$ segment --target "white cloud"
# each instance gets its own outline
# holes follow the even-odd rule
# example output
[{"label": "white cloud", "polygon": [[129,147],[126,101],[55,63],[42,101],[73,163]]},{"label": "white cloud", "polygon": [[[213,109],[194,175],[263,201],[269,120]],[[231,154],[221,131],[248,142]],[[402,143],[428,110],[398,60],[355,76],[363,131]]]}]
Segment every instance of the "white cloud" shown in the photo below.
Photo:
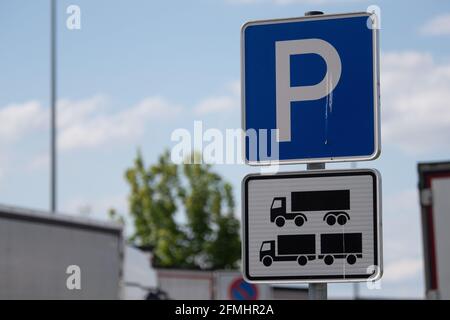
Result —
[{"label": "white cloud", "polygon": [[95,98],[74,103],[69,101],[65,104],[61,105],[61,113],[63,121],[60,124],[59,146],[64,150],[74,149],[88,147],[95,147],[109,143],[126,142],[132,141],[143,134],[146,124],[150,121],[164,119],[171,117],[180,113],[183,108],[171,104],[163,98],[157,97],[151,97],[143,100],[133,107],[117,112],[106,112],[103,106],[104,99]]},{"label": "white cloud", "polygon": [[398,282],[417,277],[422,270],[423,264],[421,259],[400,259],[388,264],[385,269],[383,275],[383,281]]},{"label": "white cloud", "polygon": [[[168,118],[180,113],[183,108],[172,104],[160,97],[150,97],[129,108],[119,111],[113,111],[108,108],[108,101],[104,96],[98,95],[91,98],[80,100],[73,100],[61,99],[58,104],[58,145],[63,150],[94,147],[112,143],[133,141],[144,133],[145,126],[149,122]],[[0,109],[0,141],[10,143],[27,135],[33,134],[39,130],[43,130],[49,127],[49,109],[44,107],[39,102],[31,101],[20,104],[12,104]],[[42,163],[42,158],[35,161]]]},{"label": "white cloud", "polygon": [[236,108],[236,101],[233,97],[227,96],[216,96],[214,97],[206,98],[199,103],[195,108],[195,112],[200,115],[216,112],[220,112],[230,110]]},{"label": "white cloud", "polygon": [[5,142],[13,142],[32,131],[43,127],[47,122],[48,117],[46,115],[39,102],[35,101],[30,101],[22,104],[10,104],[0,109],[0,141]]},{"label": "white cloud", "polygon": [[7,179],[7,175],[11,172],[12,168],[16,162],[12,153],[12,149],[17,146],[20,146],[20,142],[30,138],[31,134],[39,133],[48,123],[48,116],[38,101],[29,101],[21,104],[10,104],[0,108],[0,180]]},{"label": "white cloud", "polygon": [[434,36],[443,35],[450,35],[450,13],[446,13],[448,14],[443,14],[435,17],[426,23],[421,27],[420,32],[425,35],[430,35]]},{"label": "white cloud", "polygon": [[100,95],[95,95],[93,97],[81,100],[76,100],[62,99],[58,102],[57,106],[57,113],[58,111],[57,120],[58,126],[61,130],[75,123],[83,122],[86,118],[93,114],[97,113],[101,111],[105,111],[108,101],[106,96]]},{"label": "white cloud", "polygon": [[240,103],[240,81],[235,81],[230,83],[226,87],[226,92],[225,94],[207,97],[194,106],[194,112],[199,115],[203,115],[213,113],[223,112],[234,111],[238,110]]},{"label": "white cloud", "polygon": [[382,128],[383,142],[391,143],[398,146],[404,150],[416,154],[441,149],[450,148],[450,107],[448,103],[450,99],[450,63],[436,63],[431,54],[411,51],[409,52],[391,52],[382,54],[381,69],[381,94]]}]

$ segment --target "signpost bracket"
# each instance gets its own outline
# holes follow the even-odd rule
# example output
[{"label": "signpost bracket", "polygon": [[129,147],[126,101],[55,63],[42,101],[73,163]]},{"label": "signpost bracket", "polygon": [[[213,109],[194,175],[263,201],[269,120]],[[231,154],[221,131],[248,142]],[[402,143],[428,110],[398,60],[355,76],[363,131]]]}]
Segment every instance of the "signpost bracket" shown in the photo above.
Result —
[{"label": "signpost bracket", "polygon": [[325,163],[311,163],[307,164],[307,170],[318,170],[325,169]]}]

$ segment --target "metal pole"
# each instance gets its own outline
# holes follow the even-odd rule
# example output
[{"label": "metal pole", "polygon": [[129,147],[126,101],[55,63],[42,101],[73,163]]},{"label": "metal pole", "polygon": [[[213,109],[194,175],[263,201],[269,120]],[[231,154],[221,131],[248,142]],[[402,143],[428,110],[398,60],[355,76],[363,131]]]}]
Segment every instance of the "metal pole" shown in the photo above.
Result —
[{"label": "metal pole", "polygon": [[308,299],[311,300],[327,300],[327,283],[311,283],[309,284],[308,293]]},{"label": "metal pole", "polygon": [[307,170],[318,170],[325,169],[325,163],[309,163],[311,164],[307,164]]},{"label": "metal pole", "polygon": [[[308,296],[309,300],[327,300],[327,283],[310,283],[309,286],[308,292]],[[312,164],[307,164],[307,170],[318,170],[325,169],[325,163],[310,163]],[[324,13],[321,11],[307,11],[309,12],[305,12],[305,16],[321,15]]]},{"label": "metal pole", "polygon": [[51,18],[51,54],[50,52],[51,63],[50,67],[51,69],[50,73],[51,91],[50,97],[51,117],[51,122],[50,124],[51,128],[50,132],[51,156],[50,199],[50,212],[55,213],[57,209],[57,189],[57,181],[56,142],[57,142],[56,135],[56,102],[57,98],[56,87],[57,77],[56,66],[56,20],[57,22],[56,11],[57,7],[56,0],[51,0],[50,6],[51,6],[50,14]]},{"label": "metal pole", "polygon": [[[308,299],[311,300],[327,300],[327,283],[310,283],[308,289]],[[312,164],[307,164],[307,170],[320,170],[325,169],[325,163],[310,163]]]}]

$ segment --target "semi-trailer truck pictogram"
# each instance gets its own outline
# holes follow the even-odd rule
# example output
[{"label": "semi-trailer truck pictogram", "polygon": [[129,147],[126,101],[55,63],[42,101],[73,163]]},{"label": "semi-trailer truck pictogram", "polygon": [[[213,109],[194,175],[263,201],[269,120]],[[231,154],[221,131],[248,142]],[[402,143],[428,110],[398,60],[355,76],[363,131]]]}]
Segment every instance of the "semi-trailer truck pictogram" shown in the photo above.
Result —
[{"label": "semi-trailer truck pictogram", "polygon": [[315,234],[306,234],[304,235],[278,235],[277,240],[265,241],[263,242],[260,249],[260,261],[266,266],[270,266],[273,261],[297,261],[299,265],[306,265],[309,260],[314,260],[316,256]]},{"label": "semi-trailer truck pictogram", "polygon": [[332,265],[335,259],[346,259],[347,263],[351,265],[355,264],[358,258],[362,258],[362,233],[328,233],[320,235],[320,254],[316,250],[316,234],[286,235],[278,235],[276,240],[263,241],[260,248],[259,259],[267,268],[275,261],[297,261],[299,265],[304,266],[307,262],[318,258],[324,260],[326,265]]},{"label": "semi-trailer truck pictogram", "polygon": [[275,223],[279,228],[285,225],[286,220],[294,220],[294,222],[297,226],[301,226],[308,220],[306,214],[304,213],[322,211],[327,211],[323,217],[323,221],[327,221],[325,222],[332,227],[336,222],[340,225],[345,225],[350,218],[349,214],[346,211],[350,210],[350,190],[324,190],[320,191],[299,191],[291,192],[291,212],[287,212],[286,197],[277,197],[273,198],[270,210],[270,221]]}]

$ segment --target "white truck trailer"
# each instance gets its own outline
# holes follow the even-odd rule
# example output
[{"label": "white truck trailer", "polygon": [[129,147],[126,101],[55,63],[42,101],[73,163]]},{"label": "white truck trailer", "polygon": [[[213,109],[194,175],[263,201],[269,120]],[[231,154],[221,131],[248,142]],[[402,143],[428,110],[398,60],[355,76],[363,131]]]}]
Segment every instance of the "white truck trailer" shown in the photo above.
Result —
[{"label": "white truck trailer", "polygon": [[[121,226],[114,223],[96,221],[84,218],[0,205],[0,299],[117,299],[122,297],[122,266],[124,249]],[[77,275],[79,267],[80,289],[75,288],[77,279],[68,277]]]},{"label": "white truck trailer", "polygon": [[435,299],[450,300],[450,234],[449,230],[450,226],[450,162],[418,163],[419,185],[423,237],[425,281],[426,295],[427,299]]}]

